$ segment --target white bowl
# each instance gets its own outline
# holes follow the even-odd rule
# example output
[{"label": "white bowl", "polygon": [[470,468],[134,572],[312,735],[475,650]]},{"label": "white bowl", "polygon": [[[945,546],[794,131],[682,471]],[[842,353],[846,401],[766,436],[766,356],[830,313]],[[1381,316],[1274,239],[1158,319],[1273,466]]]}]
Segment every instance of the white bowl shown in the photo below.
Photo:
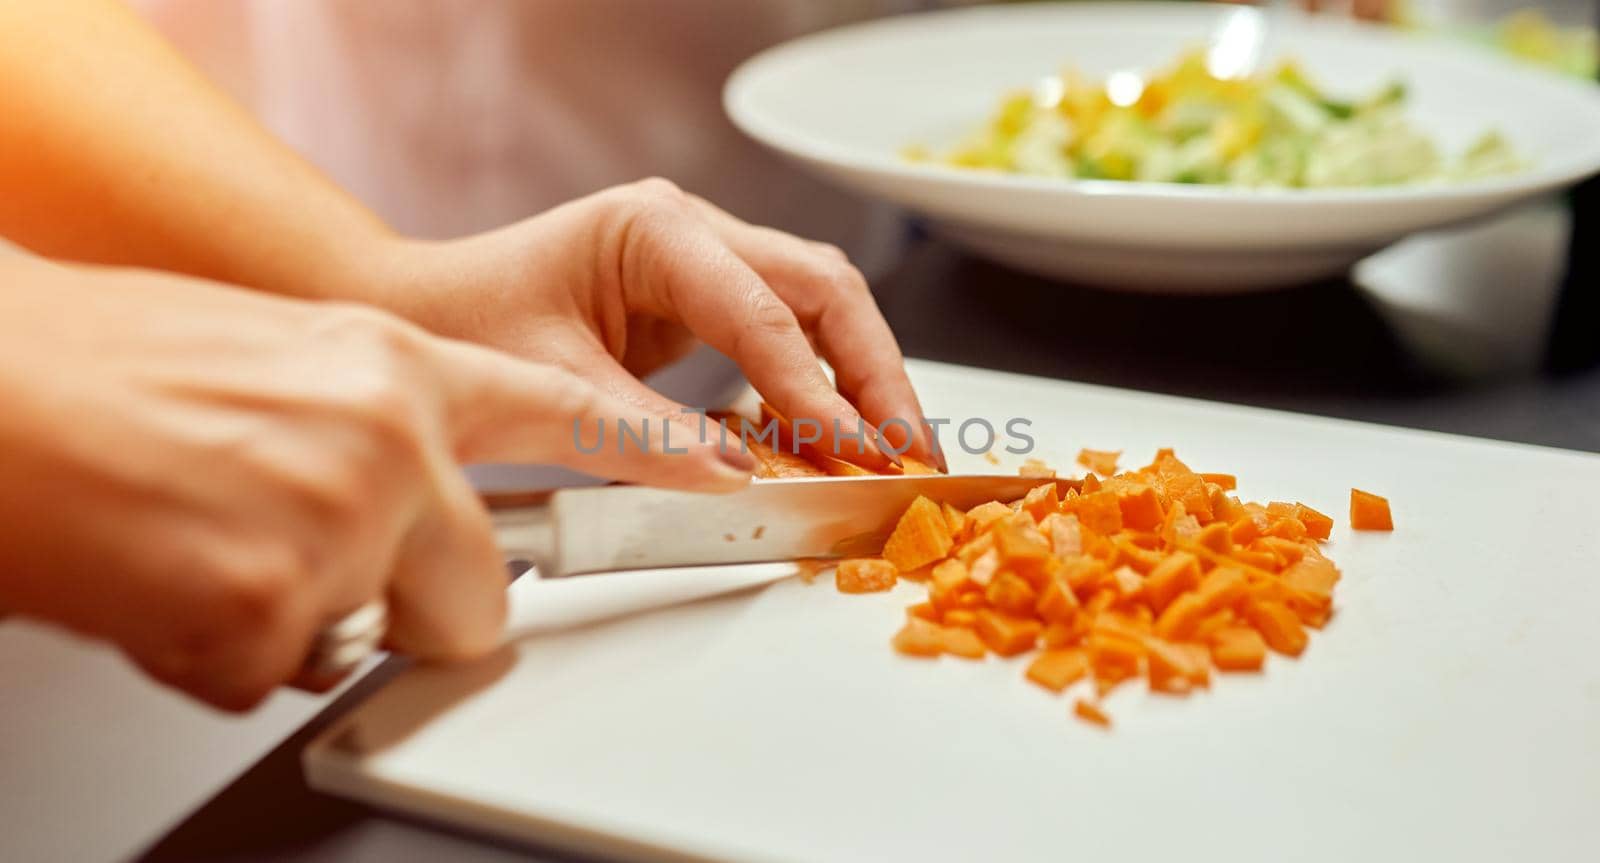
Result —
[{"label": "white bowl", "polygon": [[1410,119],[1453,153],[1489,128],[1502,132],[1531,167],[1515,174],[1463,183],[1351,189],[1284,190],[1014,176],[907,161],[899,153],[910,143],[949,143],[988,117],[1001,94],[1072,65],[1094,77],[1128,67],[1165,67],[1184,50],[1204,44],[1228,15],[1257,13],[1222,4],[1143,3],[1037,4],[956,10],[890,18],[808,36],[766,51],[742,65],[725,85],[725,110],[744,132],[846,187],[898,203],[926,216],[935,231],[968,248],[1020,268],[1073,281],[1169,292],[1235,292],[1338,275],[1360,258],[1411,233],[1486,215],[1533,196],[1574,183],[1600,169],[1600,87],[1516,63],[1472,46],[1332,18],[1274,17],[1265,54],[1298,58],[1313,77],[1338,94],[1363,94],[1396,77],[1407,84]]}]

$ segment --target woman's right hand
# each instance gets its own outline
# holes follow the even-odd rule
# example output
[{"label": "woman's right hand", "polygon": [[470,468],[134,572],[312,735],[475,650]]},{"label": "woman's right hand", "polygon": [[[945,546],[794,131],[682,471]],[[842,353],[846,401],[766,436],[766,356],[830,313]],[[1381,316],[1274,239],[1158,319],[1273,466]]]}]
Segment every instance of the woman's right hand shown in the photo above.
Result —
[{"label": "woman's right hand", "polygon": [[639,420],[638,411],[567,372],[436,337],[386,314],[356,307],[281,300],[200,281],[150,273],[67,268],[26,257],[0,258],[0,570],[0,609],[55,622],[116,644],[152,676],[222,708],[246,709],[298,674],[314,636],[328,623],[380,596],[390,603],[389,646],[413,656],[450,659],[479,655],[495,647],[504,623],[506,577],[487,513],[457,466],[471,460],[562,464],[603,477],[699,490],[732,490],[749,481],[749,457],[690,440],[683,455],[631,450],[582,454],[574,444],[573,420]]}]

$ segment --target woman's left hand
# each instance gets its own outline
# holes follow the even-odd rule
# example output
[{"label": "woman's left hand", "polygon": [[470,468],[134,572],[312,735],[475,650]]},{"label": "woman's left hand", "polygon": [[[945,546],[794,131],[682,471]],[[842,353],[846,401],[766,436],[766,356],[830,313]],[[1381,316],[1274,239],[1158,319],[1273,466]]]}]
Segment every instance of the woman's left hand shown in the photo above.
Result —
[{"label": "woman's left hand", "polygon": [[[787,417],[813,419],[822,427],[818,445],[850,462],[877,470],[896,460],[895,451],[944,466],[903,365],[901,353],[862,276],[838,248],[748,224],[663,180],[652,179],[603,191],[494,232],[444,243],[403,242],[397,253],[384,255],[386,294],[377,301],[444,335],[485,344],[536,361],[558,365],[662,419],[688,422],[681,406],[649,388],[639,378],[684,355],[699,338],[736,361],[762,396]],[[839,382],[836,391],[818,361],[819,355],[834,368]],[[865,447],[852,437],[861,419],[866,422]],[[873,446],[880,427],[888,445]]]}]

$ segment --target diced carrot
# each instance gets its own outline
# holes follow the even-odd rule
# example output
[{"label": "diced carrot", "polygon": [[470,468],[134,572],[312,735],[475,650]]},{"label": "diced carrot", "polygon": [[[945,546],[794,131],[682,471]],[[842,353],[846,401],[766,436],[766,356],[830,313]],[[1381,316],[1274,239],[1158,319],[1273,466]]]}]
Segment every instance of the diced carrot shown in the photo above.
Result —
[{"label": "diced carrot", "polygon": [[1121,451],[1106,451],[1087,449],[1081,449],[1077,457],[1077,462],[1098,474],[1108,477],[1116,473],[1118,461],[1121,455]]},{"label": "diced carrot", "polygon": [[1055,478],[1056,471],[1040,460],[1029,458],[1021,465],[1018,472],[1020,476],[1040,478]]},{"label": "diced carrot", "polygon": [[1352,488],[1350,502],[1350,524],[1352,529],[1367,531],[1393,531],[1392,517],[1388,500],[1378,495]]},{"label": "diced carrot", "polygon": [[1070,622],[1057,622],[1048,624],[1041,633],[1041,644],[1048,649],[1061,648],[1079,645],[1087,635],[1089,630],[1089,618],[1085,615],[1079,615]]},{"label": "diced carrot", "polygon": [[935,475],[941,473],[936,468],[913,457],[901,455],[902,464],[901,471],[904,475]]},{"label": "diced carrot", "polygon": [[943,650],[943,633],[938,625],[919,618],[910,618],[892,640],[892,646],[899,652],[905,655],[924,658],[937,657]]},{"label": "diced carrot", "polygon": [[1069,557],[1083,554],[1083,540],[1079,521],[1075,514],[1056,513],[1041,523],[1041,530],[1049,537],[1053,553],[1060,557]]},{"label": "diced carrot", "polygon": [[1182,640],[1190,637],[1208,611],[1202,598],[1197,593],[1189,592],[1176,597],[1156,619],[1155,632],[1162,637],[1172,640]]},{"label": "diced carrot", "polygon": [[947,627],[973,628],[976,623],[976,614],[974,610],[963,608],[952,608],[942,613],[940,622]]},{"label": "diced carrot", "polygon": [[1220,521],[1215,521],[1205,526],[1194,538],[1195,543],[1224,556],[1232,551],[1233,545],[1228,524]]},{"label": "diced carrot", "polygon": [[1024,499],[1022,508],[1028,512],[1037,521],[1041,521],[1047,516],[1057,512],[1060,504],[1059,491],[1057,485],[1053,482],[1039,485],[1029,491]]},{"label": "diced carrot", "polygon": [[970,522],[971,533],[975,536],[985,531],[998,520],[1008,517],[1012,514],[1010,509],[1004,504],[997,501],[990,501],[968,510],[967,515]]},{"label": "diced carrot", "polygon": [[943,559],[953,544],[943,512],[938,504],[923,496],[919,496],[900,518],[883,548],[883,557],[901,571],[909,571]]},{"label": "diced carrot", "polygon": [[1200,578],[1199,562],[1193,554],[1186,552],[1177,552],[1168,556],[1147,575],[1144,584],[1144,594],[1158,615],[1179,594],[1198,585]]},{"label": "diced carrot", "polygon": [[953,540],[959,541],[966,536],[967,518],[966,514],[947,503],[943,503],[940,510],[944,516],[948,530]]},{"label": "diced carrot", "polygon": [[982,609],[977,612],[975,631],[989,649],[1001,656],[1011,656],[1033,649],[1043,628],[1036,619],[1016,617],[991,609]]},{"label": "diced carrot", "polygon": [[1204,577],[1196,592],[1204,613],[1209,614],[1231,607],[1248,596],[1248,585],[1244,573],[1236,568],[1219,566],[1215,568]]},{"label": "diced carrot", "polygon": [[1083,699],[1078,699],[1074,705],[1074,712],[1077,717],[1091,724],[1104,728],[1111,728],[1111,719],[1095,705]]},{"label": "diced carrot", "polygon": [[[991,501],[964,511],[920,497],[901,515],[880,559],[854,559],[840,562],[836,579],[841,591],[887,590],[900,578],[927,581],[927,600],[908,607],[892,646],[903,655],[930,657],[946,654],[972,659],[1019,655],[1044,646],[1026,667],[1027,679],[1056,692],[1089,675],[1100,698],[1127,681],[1144,678],[1154,692],[1181,694],[1210,685],[1213,667],[1226,671],[1259,671],[1268,650],[1295,657],[1309,642],[1307,627],[1319,628],[1330,618],[1339,572],[1318,543],[1330,536],[1333,520],[1303,503],[1240,501],[1232,473],[1196,473],[1166,448],[1147,467],[1115,475],[1118,453],[1085,449],[1078,460],[1092,471],[1077,485],[1041,481],[1017,501]],[[770,448],[756,451],[762,477],[861,471],[816,455],[791,465]],[[1354,529],[1392,529],[1385,499],[1352,488],[1351,524]],[[1086,721],[1110,725],[1094,701],[1079,699],[1073,711]],[[1030,460],[1022,475],[1054,478],[1048,466]],[[908,462],[905,473],[925,470]],[[793,434],[785,420],[779,434]]]},{"label": "diced carrot", "polygon": [[1152,691],[1174,694],[1187,694],[1204,675],[1204,666],[1198,664],[1190,653],[1180,646],[1158,638],[1147,640],[1149,671],[1149,684]]},{"label": "diced carrot", "polygon": [[837,589],[843,593],[862,593],[886,591],[893,588],[897,580],[896,568],[884,560],[876,559],[848,559],[840,562],[835,571]]},{"label": "diced carrot", "polygon": [[968,659],[983,659],[987,654],[987,649],[982,641],[972,629],[946,625],[940,630],[939,639],[942,650],[951,655]]},{"label": "diced carrot", "polygon": [[975,560],[969,570],[969,580],[975,585],[981,588],[988,585],[1001,566],[1001,558],[998,548],[991,548]]},{"label": "diced carrot", "polygon": [[1308,532],[1303,522],[1294,517],[1278,517],[1267,530],[1268,535],[1275,537],[1292,540],[1298,540],[1307,536]]},{"label": "diced carrot", "polygon": [[1248,545],[1261,536],[1262,531],[1253,517],[1246,515],[1237,518],[1230,523],[1230,537],[1235,545]]},{"label": "diced carrot", "polygon": [[1087,675],[1089,671],[1089,662],[1087,653],[1081,649],[1066,648],[1068,649],[1048,649],[1041,652],[1029,665],[1025,673],[1027,678],[1041,686],[1054,692],[1060,692],[1073,683]]},{"label": "diced carrot", "polygon": [[1126,536],[1121,536],[1112,541],[1119,551],[1118,560],[1141,574],[1148,574],[1165,559],[1166,555],[1158,550],[1143,548]]},{"label": "diced carrot", "polygon": [[1134,486],[1117,492],[1117,498],[1121,510],[1123,527],[1135,530],[1147,531],[1156,529],[1161,523],[1163,512],[1159,497],[1154,487],[1143,483],[1138,483]]},{"label": "diced carrot", "polygon": [[1038,596],[1029,582],[1012,572],[1006,571],[996,576],[985,589],[985,596],[990,606],[1001,611],[1020,617],[1032,615]]},{"label": "diced carrot", "polygon": [[1205,488],[1205,482],[1195,473],[1178,473],[1165,478],[1163,482],[1166,494],[1170,500],[1183,505],[1186,513],[1194,516],[1203,524],[1210,521],[1213,516],[1209,495]]},{"label": "diced carrot", "polygon": [[1070,623],[1080,612],[1080,605],[1073,590],[1063,575],[1049,580],[1038,600],[1036,610],[1039,617],[1048,622],[1057,623]]},{"label": "diced carrot", "polygon": [[1250,601],[1245,604],[1245,616],[1273,651],[1290,656],[1298,656],[1306,646],[1308,638],[1300,621],[1294,613],[1283,604],[1272,602]]},{"label": "diced carrot", "polygon": [[1117,495],[1113,492],[1103,490],[1090,493],[1082,494],[1070,501],[1068,505],[1077,516],[1083,527],[1103,535],[1111,535],[1123,529],[1122,512]]},{"label": "diced carrot", "polygon": [[1212,660],[1219,669],[1233,671],[1255,671],[1261,668],[1265,659],[1266,644],[1259,632],[1247,627],[1227,627],[1213,634],[1210,639]]}]

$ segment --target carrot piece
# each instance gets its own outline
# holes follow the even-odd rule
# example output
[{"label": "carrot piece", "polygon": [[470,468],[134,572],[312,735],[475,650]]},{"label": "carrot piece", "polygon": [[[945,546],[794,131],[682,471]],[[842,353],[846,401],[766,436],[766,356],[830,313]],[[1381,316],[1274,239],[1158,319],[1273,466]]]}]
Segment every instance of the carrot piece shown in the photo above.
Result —
[{"label": "carrot piece", "polygon": [[1233,549],[1233,544],[1230,533],[1229,525],[1220,521],[1215,521],[1203,527],[1194,539],[1195,543],[1222,555],[1228,555]]},{"label": "carrot piece", "polygon": [[[1196,624],[1190,637],[1197,641],[1203,641],[1208,639],[1217,632],[1234,624],[1237,619],[1236,613],[1230,608],[1223,608],[1204,617]],[[948,618],[944,623],[949,624]]]},{"label": "carrot piece", "polygon": [[1204,481],[1210,483],[1217,485],[1227,491],[1234,491],[1237,487],[1237,479],[1233,474],[1203,472],[1199,474]]},{"label": "carrot piece", "polygon": [[929,601],[934,607],[946,612],[957,606],[957,599],[964,588],[972,585],[968,567],[959,560],[949,558],[935,566],[930,576],[929,593]]},{"label": "carrot piece", "polygon": [[1123,601],[1129,601],[1139,596],[1143,587],[1143,577],[1131,567],[1123,566],[1112,571],[1111,578],[1113,587]]},{"label": "carrot piece", "polygon": [[975,560],[969,570],[969,580],[976,586],[982,588],[987,586],[999,570],[1001,563],[1000,553],[997,548],[991,548]]},{"label": "carrot piece", "polygon": [[835,570],[837,590],[842,593],[864,593],[885,591],[894,587],[897,579],[896,567],[883,560],[858,558],[844,560],[839,563]]},{"label": "carrot piece", "polygon": [[1074,705],[1074,714],[1080,719],[1103,728],[1111,728],[1111,719],[1096,706],[1083,699],[1078,699]]},{"label": "carrot piece", "polygon": [[1298,617],[1284,604],[1268,601],[1252,601],[1245,604],[1245,615],[1251,624],[1261,635],[1266,643],[1273,651],[1290,656],[1298,656],[1306,646],[1308,637]]},{"label": "carrot piece", "polygon": [[1212,520],[1213,514],[1209,495],[1205,487],[1205,481],[1196,474],[1190,473],[1178,473],[1165,478],[1163,484],[1167,495],[1170,500],[1183,505],[1186,513],[1194,516],[1203,524]]},{"label": "carrot piece", "polygon": [[1249,545],[1262,535],[1262,531],[1253,517],[1246,515],[1233,520],[1230,525],[1230,537],[1235,545]]},{"label": "carrot piece", "polygon": [[1102,483],[1093,473],[1084,475],[1080,485],[1080,495],[1090,494],[1100,490]]},{"label": "carrot piece", "polygon": [[1118,494],[1118,500],[1122,515],[1122,523],[1125,528],[1144,531],[1155,530],[1160,524],[1164,514],[1159,495],[1154,487],[1141,484],[1138,488]]},{"label": "carrot piece", "polygon": [[1060,692],[1073,683],[1087,675],[1089,671],[1088,655],[1083,649],[1048,649],[1041,652],[1029,665],[1025,672],[1026,678],[1041,686],[1054,692]]},{"label": "carrot piece", "polygon": [[934,622],[941,622],[942,616],[939,610],[930,602],[924,602],[910,606],[906,609],[908,617],[924,619]]},{"label": "carrot piece", "polygon": [[1041,523],[1040,528],[1049,538],[1053,553],[1060,557],[1068,557],[1083,554],[1083,539],[1079,521],[1075,514],[1065,514],[1059,512],[1048,517]]},{"label": "carrot piece", "polygon": [[1320,540],[1327,540],[1330,536],[1334,523],[1332,518],[1302,504],[1298,518],[1305,525],[1308,536]]},{"label": "carrot piece", "polygon": [[1110,476],[1116,473],[1117,463],[1121,455],[1121,451],[1104,451],[1088,449],[1081,449],[1077,457],[1077,463],[1089,469],[1102,476]]},{"label": "carrot piece", "polygon": [[1210,637],[1212,660],[1219,669],[1230,671],[1255,671],[1261,668],[1265,661],[1266,644],[1260,633],[1250,628],[1241,626],[1223,628]]},{"label": "carrot piece", "polygon": [[1038,596],[1030,583],[1012,572],[1002,572],[992,580],[985,590],[985,596],[990,606],[1001,611],[1020,617],[1032,615]]},{"label": "carrot piece", "polygon": [[952,608],[942,613],[940,622],[947,627],[973,628],[976,623],[976,614],[974,610],[963,608]]},{"label": "carrot piece", "polygon": [[947,625],[940,630],[939,637],[941,647],[944,652],[964,659],[983,659],[987,654],[987,649],[981,639],[971,629]]},{"label": "carrot piece", "polygon": [[1156,620],[1155,631],[1157,635],[1170,640],[1183,640],[1191,636],[1207,612],[1204,601],[1199,594],[1191,592],[1176,597],[1166,608]]},{"label": "carrot piece", "polygon": [[1290,516],[1276,518],[1266,532],[1270,536],[1291,540],[1300,540],[1308,535],[1308,531],[1304,523],[1297,518]]},{"label": "carrot piece", "polygon": [[1051,555],[1050,541],[1029,521],[1025,523],[1008,522],[995,530],[996,549],[1003,564],[1017,571],[1035,573]]},{"label": "carrot piece", "polygon": [[948,530],[953,540],[959,540],[964,537],[968,521],[966,514],[947,503],[943,503],[940,510],[944,516]]},{"label": "carrot piece", "polygon": [[910,571],[940,560],[946,556],[953,544],[944,515],[938,504],[924,496],[918,496],[898,521],[883,549],[883,557],[899,571]]},{"label": "carrot piece", "polygon": [[991,501],[968,510],[967,515],[974,536],[986,531],[996,522],[1011,515],[1011,510],[1004,504],[997,501]]},{"label": "carrot piece", "polygon": [[1200,578],[1199,560],[1190,552],[1176,552],[1169,555],[1146,576],[1144,583],[1144,594],[1155,612],[1161,613],[1177,595],[1199,584]]},{"label": "carrot piece", "polygon": [[1205,674],[1204,669],[1188,651],[1177,645],[1158,638],[1147,641],[1150,691],[1183,695],[1188,693]]},{"label": "carrot piece", "polygon": [[1223,609],[1230,608],[1248,596],[1248,584],[1244,573],[1236,568],[1218,566],[1206,575],[1196,591],[1204,613],[1209,614]]},{"label": "carrot piece", "polygon": [[1012,656],[1033,649],[1042,630],[1041,624],[1035,619],[1011,616],[992,609],[982,609],[977,612],[975,631],[992,652],[1002,656]]},{"label": "carrot piece", "polygon": [[[1028,477],[1052,479],[1056,477],[1056,471],[1045,463],[1037,459],[1029,458],[1018,469],[1019,476]],[[998,463],[997,460],[991,463]]]},{"label": "carrot piece", "polygon": [[1387,499],[1378,495],[1352,488],[1350,502],[1350,525],[1353,530],[1374,531],[1393,531],[1392,517],[1389,503]]},{"label": "carrot piece", "polygon": [[941,473],[936,468],[910,456],[901,456],[902,465],[901,470],[902,474],[907,475],[935,475]]},{"label": "carrot piece", "polygon": [[1081,643],[1089,632],[1089,618],[1085,615],[1079,615],[1069,622],[1054,622],[1046,626],[1041,634],[1041,642],[1046,649],[1054,649],[1074,646]]},{"label": "carrot piece", "polygon": [[892,639],[893,648],[904,655],[922,658],[936,658],[943,650],[943,631],[937,624],[918,618],[913,618],[908,620],[899,632]]},{"label": "carrot piece", "polygon": [[1122,511],[1118,496],[1113,492],[1103,490],[1082,494],[1071,500],[1068,505],[1078,517],[1082,526],[1097,533],[1108,536],[1123,529]]},{"label": "carrot piece", "polygon": [[1037,521],[1041,521],[1048,515],[1056,513],[1059,509],[1060,502],[1058,486],[1053,482],[1039,485],[1029,491],[1023,500],[1022,509],[1028,512]]},{"label": "carrot piece", "polygon": [[1252,546],[1272,553],[1282,561],[1282,565],[1293,565],[1303,558],[1308,546],[1302,541],[1292,540],[1274,536],[1265,536],[1256,541]]},{"label": "carrot piece", "polygon": [[1050,578],[1037,602],[1036,612],[1039,617],[1048,622],[1055,623],[1070,623],[1080,612],[1080,605],[1072,588],[1064,576]]}]

